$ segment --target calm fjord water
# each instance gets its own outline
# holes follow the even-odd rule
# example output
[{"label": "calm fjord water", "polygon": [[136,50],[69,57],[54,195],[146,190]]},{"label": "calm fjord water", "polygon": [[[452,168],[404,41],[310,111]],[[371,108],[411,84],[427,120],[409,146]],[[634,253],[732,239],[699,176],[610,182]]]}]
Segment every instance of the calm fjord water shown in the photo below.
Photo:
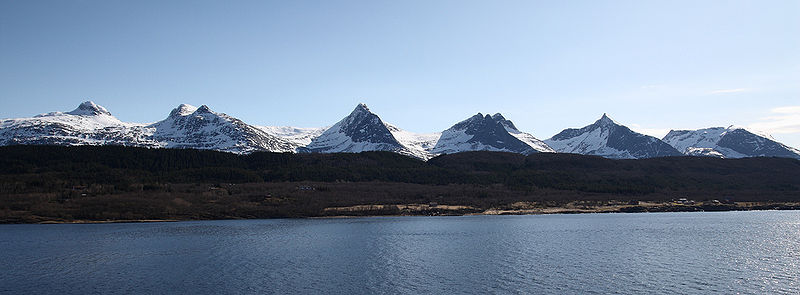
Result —
[{"label": "calm fjord water", "polygon": [[666,294],[751,293],[800,293],[800,212],[796,211],[752,212],[552,215],[530,216],[396,217],[337,219],[294,219],[124,224],[0,225],[0,294],[59,294],[120,293],[153,294],[285,293],[325,293],[329,294],[396,293],[662,293]]}]

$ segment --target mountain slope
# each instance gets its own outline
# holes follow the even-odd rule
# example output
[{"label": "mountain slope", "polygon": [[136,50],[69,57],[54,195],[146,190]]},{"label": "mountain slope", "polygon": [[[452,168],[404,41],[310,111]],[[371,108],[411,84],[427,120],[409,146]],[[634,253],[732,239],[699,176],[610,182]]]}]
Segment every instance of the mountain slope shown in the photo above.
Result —
[{"label": "mountain slope", "polygon": [[517,130],[511,121],[507,120],[499,114],[492,116],[478,113],[442,132],[441,136],[432,150],[432,154],[448,154],[466,151],[502,151],[518,153],[527,155],[538,152],[553,152],[548,146],[531,135]]},{"label": "mountain slope", "polygon": [[755,157],[786,157],[800,159],[800,151],[777,142],[767,136],[754,133],[742,128],[731,126],[727,128],[721,127],[717,127],[694,130],[672,130],[664,137],[664,141],[687,155],[732,158]]},{"label": "mountain slope", "polygon": [[634,132],[628,128],[615,122],[604,113],[601,118],[594,123],[579,129],[566,129],[549,139],[545,140],[548,145],[557,151],[563,153],[572,153],[601,156],[614,159],[633,159],[683,155],[678,150],[654,137]]},{"label": "mountain slope", "polygon": [[505,128],[507,132],[521,141],[527,144],[536,150],[540,152],[557,152],[549,146],[544,142],[536,138],[531,134],[524,132],[518,130],[512,121],[505,119],[501,114],[497,113],[491,117],[496,120],[502,124]]}]

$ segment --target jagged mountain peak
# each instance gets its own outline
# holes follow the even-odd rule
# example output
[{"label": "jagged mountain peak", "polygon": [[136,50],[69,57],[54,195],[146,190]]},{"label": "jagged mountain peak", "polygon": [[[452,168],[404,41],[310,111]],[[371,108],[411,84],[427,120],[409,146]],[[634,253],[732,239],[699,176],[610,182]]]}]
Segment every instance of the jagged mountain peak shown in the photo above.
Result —
[{"label": "jagged mountain peak", "polygon": [[600,119],[597,120],[594,124],[594,125],[602,127],[615,126],[620,126],[622,125],[618,123],[612,119],[605,113],[604,112]]},{"label": "jagged mountain peak", "polygon": [[365,103],[359,103],[355,108],[353,112],[353,113],[360,112],[369,112],[371,113],[370,109],[368,107]]},{"label": "jagged mountain peak", "polygon": [[202,105],[194,112],[197,113],[201,114],[204,113],[213,113],[210,108],[206,105]]},{"label": "jagged mountain peak", "polygon": [[363,130],[363,127],[371,125],[374,126],[382,126],[384,125],[381,119],[375,114],[371,112],[367,105],[363,103],[359,103],[349,115],[344,118],[337,124],[331,128],[337,127],[343,132],[348,133],[352,131],[357,128],[362,127],[361,130]]},{"label": "jagged mountain peak", "polygon": [[172,110],[166,119],[147,126],[147,128],[153,129],[152,138],[164,147],[173,148],[186,148],[219,150],[237,153],[248,153],[256,151],[266,151],[285,152],[294,151],[298,146],[284,139],[269,134],[236,118],[227,115],[223,113],[215,113],[206,105],[202,105],[198,108],[187,104],[182,104]]},{"label": "jagged mountain peak", "polygon": [[108,110],[92,101],[85,101],[79,105],[76,109],[66,114],[77,115],[89,116],[98,115],[112,115]]},{"label": "jagged mountain peak", "polygon": [[358,117],[366,115],[374,115],[366,104],[362,103],[359,103],[347,117]]},{"label": "jagged mountain peak", "polygon": [[511,121],[506,120],[501,114],[497,113],[493,115],[479,113],[454,125],[450,128],[444,131],[433,149],[433,154],[461,152],[462,151],[504,151],[528,154],[539,152],[549,152],[554,151],[545,144],[531,135],[518,131]]},{"label": "jagged mountain peak", "polygon": [[492,119],[498,122],[504,126],[510,132],[520,131],[518,129],[511,120],[506,119],[502,114],[498,113],[497,113],[493,115],[492,114]]},{"label": "jagged mountain peak", "polygon": [[496,119],[491,115],[487,114],[485,115],[480,112],[452,126],[451,129],[466,129],[471,130],[476,128],[480,128],[488,124],[498,124],[505,119],[500,116],[500,119]]}]

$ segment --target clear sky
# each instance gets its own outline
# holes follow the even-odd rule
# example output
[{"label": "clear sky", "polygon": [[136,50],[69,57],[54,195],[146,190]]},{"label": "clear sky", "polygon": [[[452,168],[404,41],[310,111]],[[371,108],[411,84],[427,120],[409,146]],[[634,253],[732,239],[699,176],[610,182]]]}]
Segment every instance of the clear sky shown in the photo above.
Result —
[{"label": "clear sky", "polygon": [[362,101],[387,122],[413,132],[439,132],[478,112],[503,114],[521,129],[545,140],[564,128],[585,126],[606,113],[618,122],[660,138],[670,129],[738,125],[764,130],[788,145],[800,148],[800,1],[531,1],[409,1],[299,1],[113,1],[22,1],[0,0],[0,118],[29,116],[50,111],[69,111],[88,98],[104,106],[122,121],[151,122],[161,120],[179,103],[204,104],[252,124],[314,127],[334,124]]}]

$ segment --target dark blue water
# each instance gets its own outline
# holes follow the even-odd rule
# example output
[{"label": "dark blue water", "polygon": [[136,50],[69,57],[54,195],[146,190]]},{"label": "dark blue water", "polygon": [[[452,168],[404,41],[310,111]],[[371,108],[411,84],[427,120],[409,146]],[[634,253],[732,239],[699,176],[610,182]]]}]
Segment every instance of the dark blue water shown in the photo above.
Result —
[{"label": "dark blue water", "polygon": [[340,219],[302,219],[123,224],[49,225],[0,225],[0,294],[49,294],[134,293],[138,294],[301,293],[448,293],[659,293],[666,294],[753,293],[800,293],[800,211],[770,211],[761,212],[549,215],[533,216],[403,217]]}]

